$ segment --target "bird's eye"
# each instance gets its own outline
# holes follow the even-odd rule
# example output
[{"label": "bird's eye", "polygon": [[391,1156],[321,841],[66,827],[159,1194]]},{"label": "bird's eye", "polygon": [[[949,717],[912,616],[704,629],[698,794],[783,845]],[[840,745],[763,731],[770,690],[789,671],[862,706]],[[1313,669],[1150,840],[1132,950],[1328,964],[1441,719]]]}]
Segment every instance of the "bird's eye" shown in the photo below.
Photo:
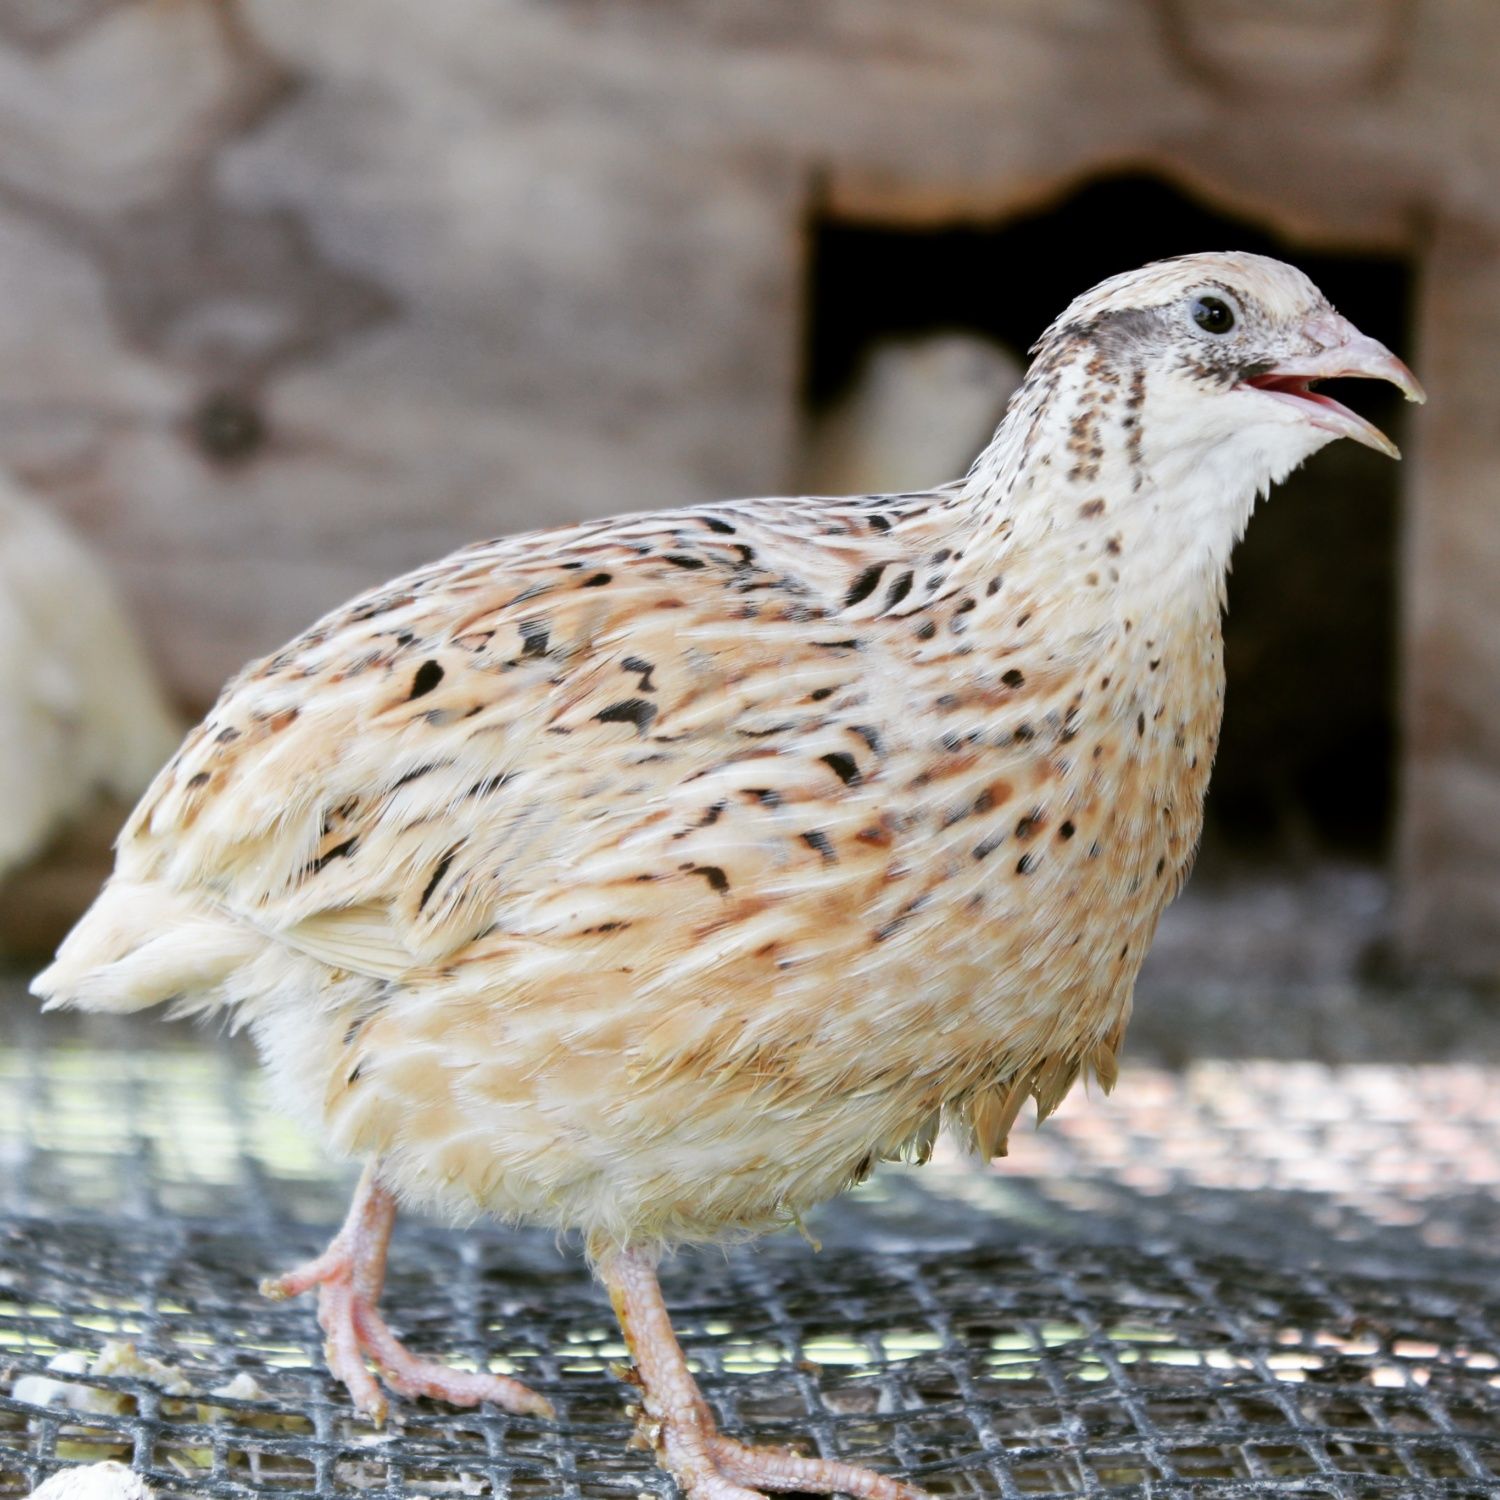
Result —
[{"label": "bird's eye", "polygon": [[1227,302],[1217,296],[1205,295],[1196,299],[1192,306],[1192,315],[1196,324],[1207,332],[1218,335],[1227,334],[1236,324],[1235,312]]}]

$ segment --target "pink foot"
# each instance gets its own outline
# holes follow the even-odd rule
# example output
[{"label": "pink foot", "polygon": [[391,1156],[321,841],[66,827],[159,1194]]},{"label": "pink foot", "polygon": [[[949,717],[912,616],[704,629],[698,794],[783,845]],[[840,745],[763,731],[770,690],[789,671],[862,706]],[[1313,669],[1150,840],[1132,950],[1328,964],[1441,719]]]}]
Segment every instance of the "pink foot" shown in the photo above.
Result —
[{"label": "pink foot", "polygon": [[846,1494],[871,1500],[931,1500],[926,1492],[889,1476],[842,1462],[809,1458],[788,1450],[750,1446],[715,1433],[708,1444],[720,1474],[739,1484],[755,1486],[759,1490]]},{"label": "pink foot", "polygon": [[930,1500],[925,1492],[892,1477],[836,1461],[809,1458],[786,1450],[752,1447],[719,1434],[673,1333],[651,1259],[631,1250],[602,1257],[598,1272],[609,1291],[636,1366],[629,1378],[642,1392],[638,1438],[655,1451],[660,1465],[674,1476],[688,1500],[765,1500],[765,1492],[801,1491],[848,1494],[862,1500]]},{"label": "pink foot", "polygon": [[318,1319],[325,1335],[325,1354],[330,1371],[346,1386],[356,1407],[378,1425],[384,1421],[388,1404],[364,1357],[374,1358],[389,1389],[404,1397],[429,1396],[461,1407],[490,1402],[514,1413],[550,1417],[554,1414],[551,1403],[519,1382],[503,1375],[462,1371],[412,1354],[400,1343],[376,1308],[385,1272],[386,1251],[395,1215],[395,1200],[376,1183],[372,1167],[362,1178],[345,1225],[321,1256],[261,1285],[261,1293],[278,1301],[318,1288]]}]

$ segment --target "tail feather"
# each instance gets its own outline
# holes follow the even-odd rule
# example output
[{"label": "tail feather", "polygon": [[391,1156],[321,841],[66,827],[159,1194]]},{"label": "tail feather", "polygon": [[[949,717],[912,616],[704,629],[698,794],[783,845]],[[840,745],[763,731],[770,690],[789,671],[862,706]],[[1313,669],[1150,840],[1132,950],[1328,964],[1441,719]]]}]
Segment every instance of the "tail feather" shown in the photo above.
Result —
[{"label": "tail feather", "polygon": [[264,948],[264,940],[253,929],[193,899],[157,883],[116,878],[109,880],[98,898],[65,939],[53,963],[32,981],[31,992],[43,1000],[47,1009],[64,1007],[124,1013],[194,996],[209,998],[232,974]]}]

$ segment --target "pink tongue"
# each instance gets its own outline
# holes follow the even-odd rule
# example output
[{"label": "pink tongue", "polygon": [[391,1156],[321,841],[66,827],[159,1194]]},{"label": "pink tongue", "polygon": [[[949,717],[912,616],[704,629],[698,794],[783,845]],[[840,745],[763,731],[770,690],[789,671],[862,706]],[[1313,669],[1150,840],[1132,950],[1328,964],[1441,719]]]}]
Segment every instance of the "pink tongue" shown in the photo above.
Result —
[{"label": "pink tongue", "polygon": [[1250,381],[1252,385],[1267,392],[1289,397],[1353,415],[1343,404],[1328,396],[1311,388],[1311,377],[1297,377],[1293,376],[1279,377],[1272,376]]}]

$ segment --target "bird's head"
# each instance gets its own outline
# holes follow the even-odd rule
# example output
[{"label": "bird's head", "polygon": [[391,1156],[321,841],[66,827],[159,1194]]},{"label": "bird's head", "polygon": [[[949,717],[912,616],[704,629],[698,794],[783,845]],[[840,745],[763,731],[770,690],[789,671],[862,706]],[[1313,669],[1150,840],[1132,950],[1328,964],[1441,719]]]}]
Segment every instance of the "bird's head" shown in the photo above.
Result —
[{"label": "bird's head", "polygon": [[1214,254],[1182,256],[1112,278],[1075,300],[1037,344],[1037,369],[1062,359],[1079,369],[1080,395],[1114,407],[1125,424],[1134,416],[1144,428],[1133,448],[1145,469],[1166,467],[1165,479],[1207,465],[1253,475],[1260,490],[1337,438],[1349,438],[1398,459],[1397,447],[1377,427],[1314,387],[1321,381],[1352,377],[1391,381],[1409,401],[1426,401],[1416,378],[1384,345],[1358,331],[1298,269],[1260,255]]},{"label": "bird's head", "polygon": [[1042,455],[1052,501],[1055,484],[1135,498],[1153,528],[1201,539],[1220,562],[1245,524],[1256,496],[1326,444],[1343,435],[1396,458],[1396,446],[1370,422],[1313,387],[1320,381],[1354,376],[1390,381],[1411,401],[1425,400],[1421,387],[1402,360],[1340,316],[1313,283],[1294,267],[1251,253],[1191,254],[1110,278],[1077,298],[1037,341],[1033,365],[991,450],[976,464],[975,481],[1038,472],[1031,460]]}]

